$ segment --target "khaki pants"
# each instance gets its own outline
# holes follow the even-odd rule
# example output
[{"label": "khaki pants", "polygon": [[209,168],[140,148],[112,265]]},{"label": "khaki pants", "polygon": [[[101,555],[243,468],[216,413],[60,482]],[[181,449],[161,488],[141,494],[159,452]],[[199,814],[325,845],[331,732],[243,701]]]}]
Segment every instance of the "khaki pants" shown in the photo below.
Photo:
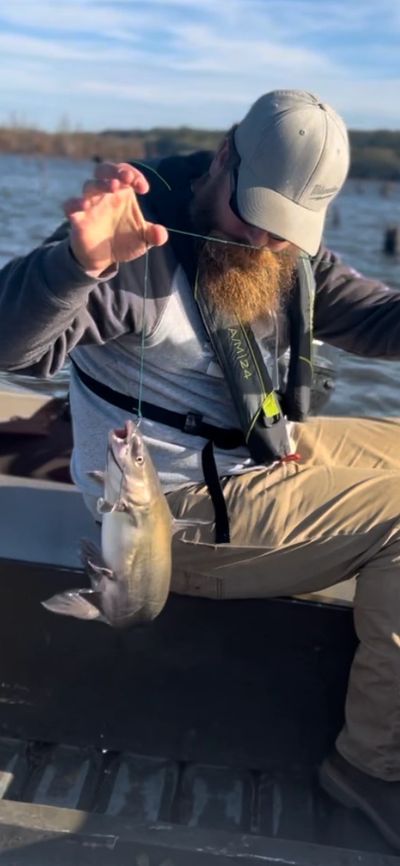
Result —
[{"label": "khaki pants", "polygon": [[[303,462],[284,464],[271,471],[258,470],[225,479],[223,483],[231,523],[231,545],[213,544],[213,526],[192,527],[176,535],[173,544],[173,591],[219,599],[282,596],[316,591],[357,575],[354,609],[355,626],[360,643],[352,666],[346,704],[346,723],[337,740],[338,749],[352,764],[374,776],[388,780],[400,780],[400,419],[312,418],[304,425],[296,425],[295,438]],[[213,521],[213,509],[204,485],[193,485],[168,494],[168,500],[174,516]]]}]

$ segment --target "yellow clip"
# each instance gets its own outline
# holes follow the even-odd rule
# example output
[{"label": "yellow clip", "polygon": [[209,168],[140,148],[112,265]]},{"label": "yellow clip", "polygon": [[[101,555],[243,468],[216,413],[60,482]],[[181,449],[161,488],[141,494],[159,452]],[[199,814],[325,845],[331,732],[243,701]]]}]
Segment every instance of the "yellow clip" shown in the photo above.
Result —
[{"label": "yellow clip", "polygon": [[280,415],[281,411],[277,398],[273,390],[266,396],[262,404],[262,409],[265,415],[270,418]]}]

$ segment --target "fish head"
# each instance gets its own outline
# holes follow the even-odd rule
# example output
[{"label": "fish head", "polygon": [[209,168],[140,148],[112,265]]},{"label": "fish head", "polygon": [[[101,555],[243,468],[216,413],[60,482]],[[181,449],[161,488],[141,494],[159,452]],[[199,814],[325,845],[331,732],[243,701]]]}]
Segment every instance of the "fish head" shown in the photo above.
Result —
[{"label": "fish head", "polygon": [[105,494],[108,501],[113,503],[122,497],[136,507],[145,506],[149,504],[159,489],[158,477],[138,426],[131,420],[127,420],[123,427],[113,430],[109,432],[105,487]]}]

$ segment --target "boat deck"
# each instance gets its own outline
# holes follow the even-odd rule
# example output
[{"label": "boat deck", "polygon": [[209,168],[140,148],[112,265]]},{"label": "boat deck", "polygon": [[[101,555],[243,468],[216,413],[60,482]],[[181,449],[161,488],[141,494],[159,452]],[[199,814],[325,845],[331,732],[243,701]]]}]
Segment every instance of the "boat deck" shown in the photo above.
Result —
[{"label": "boat deck", "polygon": [[2,477],[0,487],[2,526],[0,545],[0,866],[51,866],[55,865],[209,866],[235,862],[241,865],[276,863],[317,866],[399,866],[400,861],[362,815],[334,804],[318,787],[317,766],[331,747],[342,722],[347,676],[356,645],[350,606],[293,600],[214,601],[173,595],[153,625],[119,633],[100,623],[80,621],[51,615],[39,602],[56,591],[82,584],[77,546],[80,535],[96,532],[75,491],[67,486]]}]

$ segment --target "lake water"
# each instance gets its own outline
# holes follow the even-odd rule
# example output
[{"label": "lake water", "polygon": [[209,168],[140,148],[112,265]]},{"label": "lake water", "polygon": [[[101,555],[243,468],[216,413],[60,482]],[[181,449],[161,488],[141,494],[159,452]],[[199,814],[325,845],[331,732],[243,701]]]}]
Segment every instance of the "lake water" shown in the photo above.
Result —
[{"label": "lake water", "polygon": [[[27,253],[49,235],[63,219],[62,203],[66,198],[79,193],[82,182],[92,175],[93,165],[86,161],[0,155],[0,267],[14,256]],[[325,238],[326,244],[352,266],[366,275],[380,280],[390,286],[400,290],[400,258],[389,257],[382,252],[385,229],[391,225],[400,225],[400,183],[386,184],[376,181],[360,181],[350,180],[332,207],[326,228]],[[338,374],[337,385],[326,410],[328,414],[367,415],[400,415],[400,362],[371,361],[333,349],[330,356],[334,361]]]}]

